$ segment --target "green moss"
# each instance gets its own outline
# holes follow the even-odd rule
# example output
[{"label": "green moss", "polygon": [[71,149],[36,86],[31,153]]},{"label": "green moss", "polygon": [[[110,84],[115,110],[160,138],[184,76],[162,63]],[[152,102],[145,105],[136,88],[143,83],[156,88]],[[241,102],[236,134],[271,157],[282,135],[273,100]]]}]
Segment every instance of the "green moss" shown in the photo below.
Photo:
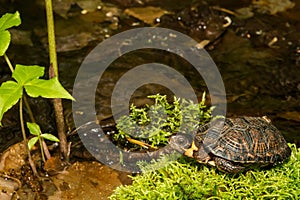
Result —
[{"label": "green moss", "polygon": [[269,169],[254,169],[241,174],[232,175],[219,172],[213,167],[209,167],[198,163],[191,159],[182,157],[178,160],[172,162],[167,166],[154,171],[147,171],[143,174],[132,177],[133,181],[133,185],[122,186],[116,189],[110,199],[113,200],[117,199],[121,200],[126,199],[139,199],[137,200],[150,199],[300,199],[300,150],[293,144],[289,144],[292,150],[292,154],[289,160],[282,164]]},{"label": "green moss", "polygon": [[[126,143],[126,138],[131,138],[145,142],[153,147],[157,147],[166,145],[170,136],[179,131],[183,133],[190,133],[196,129],[199,125],[207,123],[211,118],[213,107],[209,107],[205,105],[205,92],[203,94],[201,102],[197,104],[187,100],[174,97],[174,101],[170,104],[167,100],[167,96],[158,94],[149,96],[147,97],[154,100],[154,105],[146,105],[140,109],[131,104],[130,111],[131,111],[129,116],[122,116],[117,122],[118,133],[114,134],[114,140],[118,141],[118,143]],[[136,148],[140,148],[140,146],[136,146]]]}]

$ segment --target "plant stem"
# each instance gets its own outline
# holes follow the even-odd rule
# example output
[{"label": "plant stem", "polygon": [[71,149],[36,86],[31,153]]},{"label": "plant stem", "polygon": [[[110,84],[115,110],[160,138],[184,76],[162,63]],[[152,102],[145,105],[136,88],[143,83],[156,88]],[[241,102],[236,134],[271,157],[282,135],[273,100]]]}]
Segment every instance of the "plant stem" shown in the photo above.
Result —
[{"label": "plant stem", "polygon": [[46,13],[47,17],[48,36],[49,49],[50,63],[53,67],[55,75],[56,76],[58,77],[58,68],[56,50],[55,35],[54,22],[52,4],[52,0],[45,0]]},{"label": "plant stem", "polygon": [[50,153],[47,145],[43,139],[42,142],[43,147],[45,155],[45,156],[47,159],[47,160],[51,158],[51,154]]},{"label": "plant stem", "polygon": [[[39,177],[34,163],[32,159],[30,151],[28,147],[28,141],[26,135],[24,124],[23,113],[23,100],[24,98],[25,105],[28,110],[29,114],[29,116],[32,122],[35,122],[35,120],[31,109],[26,96],[24,95],[23,94],[23,98],[20,98],[19,105],[19,110],[21,129],[23,138],[26,152],[27,152],[28,156],[28,160],[33,172],[35,176]],[[13,74],[14,68],[6,54],[4,54],[4,56],[5,60],[11,71]]]},{"label": "plant stem", "polygon": [[23,107],[22,109],[23,105],[22,106],[23,102],[22,98],[21,97],[19,103],[19,111],[20,119],[21,129],[23,137],[23,138],[25,145],[25,149],[28,155],[28,157],[29,163],[35,176],[39,177],[38,176],[37,170],[33,161],[31,155],[30,151],[28,147],[28,143],[25,130],[23,116]]},{"label": "plant stem", "polygon": [[27,109],[29,116],[29,117],[31,121],[31,122],[36,123],[32,110],[28,102],[28,100],[26,94],[23,94],[23,98],[25,105],[25,106]]},{"label": "plant stem", "polygon": [[[49,77],[51,78],[56,76],[57,78],[58,76],[58,68],[56,50],[54,23],[52,4],[52,0],[45,0],[46,13],[47,17],[48,37],[49,49],[50,63],[50,67],[49,71],[50,71]],[[62,153],[64,158],[68,160],[68,148],[67,141],[65,133],[65,125],[64,121],[63,108],[61,99],[54,99],[53,102],[54,106],[57,125],[58,136],[60,141],[60,149]]]},{"label": "plant stem", "polygon": [[66,137],[65,132],[65,125],[64,120],[62,103],[61,99],[56,99],[58,98],[54,99],[53,98],[53,103],[55,111],[56,121],[57,125],[57,129],[60,142],[59,141],[60,147],[61,153],[62,153],[64,158],[68,161],[68,146]]},{"label": "plant stem", "polygon": [[14,70],[14,69],[7,55],[5,53],[4,56],[5,60],[9,67],[12,73]]},{"label": "plant stem", "polygon": [[41,152],[41,154],[43,162],[47,161],[45,159],[45,158],[43,146],[42,139],[39,134],[38,138]]}]

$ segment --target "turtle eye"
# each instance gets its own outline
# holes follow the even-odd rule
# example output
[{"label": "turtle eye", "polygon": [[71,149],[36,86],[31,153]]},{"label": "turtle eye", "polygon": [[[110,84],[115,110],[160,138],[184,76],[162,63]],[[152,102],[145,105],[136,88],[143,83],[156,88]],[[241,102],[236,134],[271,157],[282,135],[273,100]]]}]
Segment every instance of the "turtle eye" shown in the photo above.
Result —
[{"label": "turtle eye", "polygon": [[188,137],[187,135],[183,135],[179,134],[181,135],[176,135],[171,138],[171,142],[172,142],[178,146],[179,146],[183,148],[184,148],[190,145],[191,143],[191,142]]},{"label": "turtle eye", "polygon": [[183,137],[179,137],[177,140],[177,143],[180,144],[184,144],[186,141],[187,140]]}]

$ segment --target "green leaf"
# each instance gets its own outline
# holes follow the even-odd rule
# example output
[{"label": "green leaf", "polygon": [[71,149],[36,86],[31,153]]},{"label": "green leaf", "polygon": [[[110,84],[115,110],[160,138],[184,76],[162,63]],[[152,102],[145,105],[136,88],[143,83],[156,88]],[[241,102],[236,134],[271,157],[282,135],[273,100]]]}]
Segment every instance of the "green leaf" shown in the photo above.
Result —
[{"label": "green leaf", "polygon": [[22,86],[21,86],[17,83],[13,81],[5,81],[0,87],[0,124],[1,126],[1,121],[4,113],[17,103],[22,96]]},{"label": "green leaf", "polygon": [[21,24],[21,20],[20,15],[18,11],[17,10],[14,14],[10,13],[8,13],[4,15],[0,18],[0,31],[5,30],[14,26],[19,26]]},{"label": "green leaf", "polygon": [[55,77],[49,80],[39,79],[35,79],[29,82],[25,85],[25,89],[28,95],[32,97],[36,97],[40,96],[46,98],[63,98],[73,100],[75,100],[63,87],[58,80],[57,77]]},{"label": "green leaf", "polygon": [[31,134],[38,136],[42,133],[41,132],[40,128],[38,124],[34,123],[27,122],[27,127],[29,130]]},{"label": "green leaf", "polygon": [[15,69],[13,73],[12,72],[12,77],[19,83],[23,86],[25,84],[28,82],[38,78],[44,75],[44,67],[39,66],[37,65],[33,65],[29,66],[17,64]]},{"label": "green leaf", "polygon": [[38,140],[38,137],[35,137],[31,138],[28,142],[28,146],[29,150],[33,147]]},{"label": "green leaf", "polygon": [[7,31],[0,31],[0,56],[3,56],[8,48],[11,40],[10,33]]},{"label": "green leaf", "polygon": [[42,134],[41,137],[43,137],[45,139],[55,142],[59,142],[59,139],[56,137],[54,135],[45,133],[46,134]]}]

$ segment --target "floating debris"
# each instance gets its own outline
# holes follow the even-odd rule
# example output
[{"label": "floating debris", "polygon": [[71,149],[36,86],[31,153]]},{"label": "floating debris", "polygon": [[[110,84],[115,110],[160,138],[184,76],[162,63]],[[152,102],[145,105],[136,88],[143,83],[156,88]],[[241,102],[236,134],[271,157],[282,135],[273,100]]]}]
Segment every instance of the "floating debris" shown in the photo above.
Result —
[{"label": "floating debris", "polygon": [[153,25],[162,15],[169,13],[169,12],[158,7],[155,7],[149,6],[147,7],[143,7],[129,8],[124,11],[124,13],[128,15],[136,18],[142,21],[147,24]]}]

